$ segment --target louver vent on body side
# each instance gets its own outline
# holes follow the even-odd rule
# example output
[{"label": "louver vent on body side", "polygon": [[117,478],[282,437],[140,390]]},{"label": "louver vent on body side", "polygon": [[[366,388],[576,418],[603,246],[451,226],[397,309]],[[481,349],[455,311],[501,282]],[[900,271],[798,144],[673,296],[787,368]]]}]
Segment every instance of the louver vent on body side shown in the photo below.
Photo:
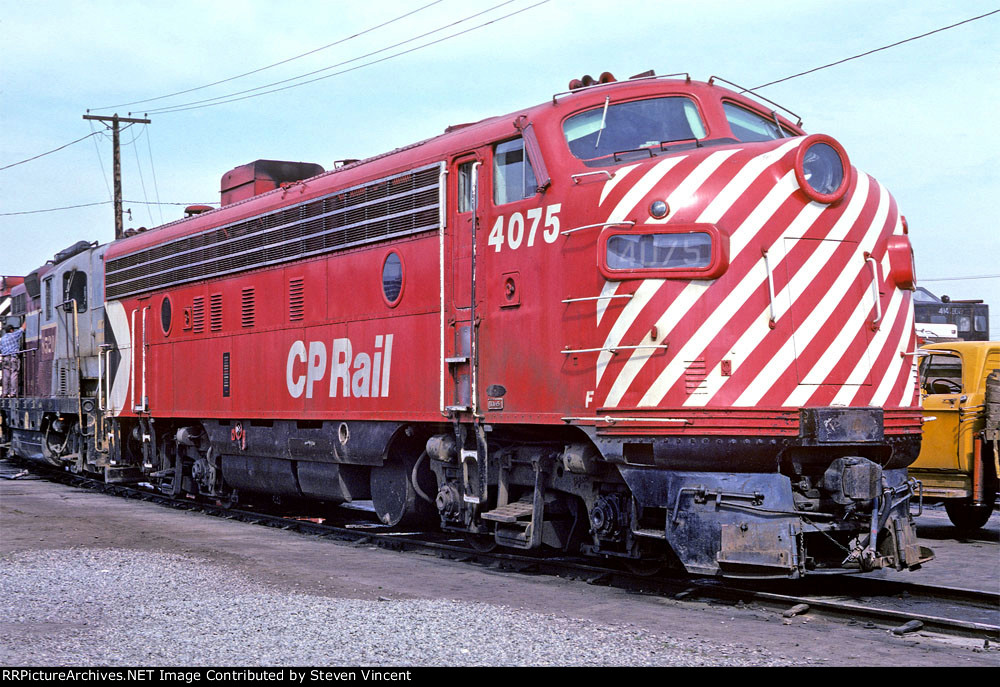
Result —
[{"label": "louver vent on body side", "polygon": [[192,305],[192,331],[195,333],[202,333],[204,330],[204,297],[194,297]]},{"label": "louver vent on body side", "polygon": [[289,281],[289,321],[301,321],[304,317],[304,281],[301,277]]},{"label": "louver vent on body side", "polygon": [[699,395],[707,393],[706,383],[708,372],[705,359],[700,358],[692,361],[685,361],[688,365],[685,371],[685,390],[688,395]]},{"label": "louver vent on body side", "polygon": [[242,312],[241,323],[244,328],[249,328],[255,325],[255,287],[242,288]]},{"label": "louver vent on body side", "polygon": [[221,331],[223,322],[222,319],[222,294],[220,293],[210,295],[210,325],[211,331]]}]

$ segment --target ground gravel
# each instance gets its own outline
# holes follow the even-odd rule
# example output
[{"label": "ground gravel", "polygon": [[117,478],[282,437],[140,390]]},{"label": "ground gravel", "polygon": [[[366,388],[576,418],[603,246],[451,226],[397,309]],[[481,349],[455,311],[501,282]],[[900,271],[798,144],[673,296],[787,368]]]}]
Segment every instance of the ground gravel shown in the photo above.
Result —
[{"label": "ground gravel", "polygon": [[671,666],[785,665],[789,662],[758,648],[735,644],[720,645],[698,638],[657,636],[633,627],[605,625],[586,620],[539,614],[503,606],[447,600],[363,600],[332,598],[268,587],[216,563],[186,556],[106,549],[73,549],[13,553],[0,558],[0,665],[120,666],[135,665],[192,666]]}]

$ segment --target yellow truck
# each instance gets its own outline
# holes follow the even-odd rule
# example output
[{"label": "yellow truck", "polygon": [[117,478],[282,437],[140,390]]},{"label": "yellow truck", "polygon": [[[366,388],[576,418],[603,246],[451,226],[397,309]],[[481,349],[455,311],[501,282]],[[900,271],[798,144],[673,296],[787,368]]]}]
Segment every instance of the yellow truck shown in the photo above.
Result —
[{"label": "yellow truck", "polygon": [[956,341],[924,345],[919,352],[920,382],[924,415],[923,438],[919,457],[909,468],[910,475],[922,483],[924,500],[943,500],[950,519],[963,532],[978,529],[987,523],[996,501],[1000,466],[998,446],[1000,442],[1000,342],[980,341]]}]

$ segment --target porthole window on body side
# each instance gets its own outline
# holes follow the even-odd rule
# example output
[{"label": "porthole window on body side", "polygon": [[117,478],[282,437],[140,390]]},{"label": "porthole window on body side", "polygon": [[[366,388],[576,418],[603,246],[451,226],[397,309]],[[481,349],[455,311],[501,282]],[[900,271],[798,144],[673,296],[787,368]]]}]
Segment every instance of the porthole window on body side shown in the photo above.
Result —
[{"label": "porthole window on body side", "polygon": [[164,335],[168,335],[170,332],[172,320],[172,307],[169,297],[164,297],[161,302],[161,310],[160,314],[161,320],[161,327]]},{"label": "porthole window on body side", "polygon": [[388,253],[384,261],[382,271],[382,284],[383,296],[387,305],[394,308],[401,300],[404,282],[404,276],[403,265],[400,257],[395,251]]}]

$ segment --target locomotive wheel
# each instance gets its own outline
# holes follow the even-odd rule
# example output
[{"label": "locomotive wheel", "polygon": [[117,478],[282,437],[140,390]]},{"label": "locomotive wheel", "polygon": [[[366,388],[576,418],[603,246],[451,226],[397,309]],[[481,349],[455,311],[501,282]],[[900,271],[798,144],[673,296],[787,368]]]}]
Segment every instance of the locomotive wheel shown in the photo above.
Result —
[{"label": "locomotive wheel", "polygon": [[[419,497],[411,481],[411,474],[418,458],[397,457],[396,459],[388,461],[382,466],[372,468],[370,478],[370,486],[372,502],[377,516],[382,523],[390,527],[417,525],[431,518],[436,519],[438,513],[435,508]],[[418,472],[418,479],[425,477]],[[430,480],[434,479],[431,474]]]},{"label": "locomotive wheel", "polygon": [[656,575],[664,570],[666,563],[663,559],[625,559],[625,566],[632,574],[643,577],[651,577]]},{"label": "locomotive wheel", "polygon": [[987,523],[993,510],[992,505],[974,505],[967,501],[946,501],[945,506],[950,520],[957,529],[963,532],[972,532],[981,528]]},{"label": "locomotive wheel", "polygon": [[465,537],[466,542],[474,549],[478,552],[483,553],[490,553],[497,549],[498,545],[493,534],[481,534],[467,533]]},{"label": "locomotive wheel", "polygon": [[229,510],[233,508],[237,505],[239,500],[237,492],[234,490],[231,492],[215,497],[215,505],[226,510]]},{"label": "locomotive wheel", "polygon": [[[64,464],[60,457],[61,454],[65,449],[69,439],[68,434],[47,433],[43,441],[42,454],[46,462],[55,467],[62,468]],[[75,469],[71,470],[75,473]]]}]

